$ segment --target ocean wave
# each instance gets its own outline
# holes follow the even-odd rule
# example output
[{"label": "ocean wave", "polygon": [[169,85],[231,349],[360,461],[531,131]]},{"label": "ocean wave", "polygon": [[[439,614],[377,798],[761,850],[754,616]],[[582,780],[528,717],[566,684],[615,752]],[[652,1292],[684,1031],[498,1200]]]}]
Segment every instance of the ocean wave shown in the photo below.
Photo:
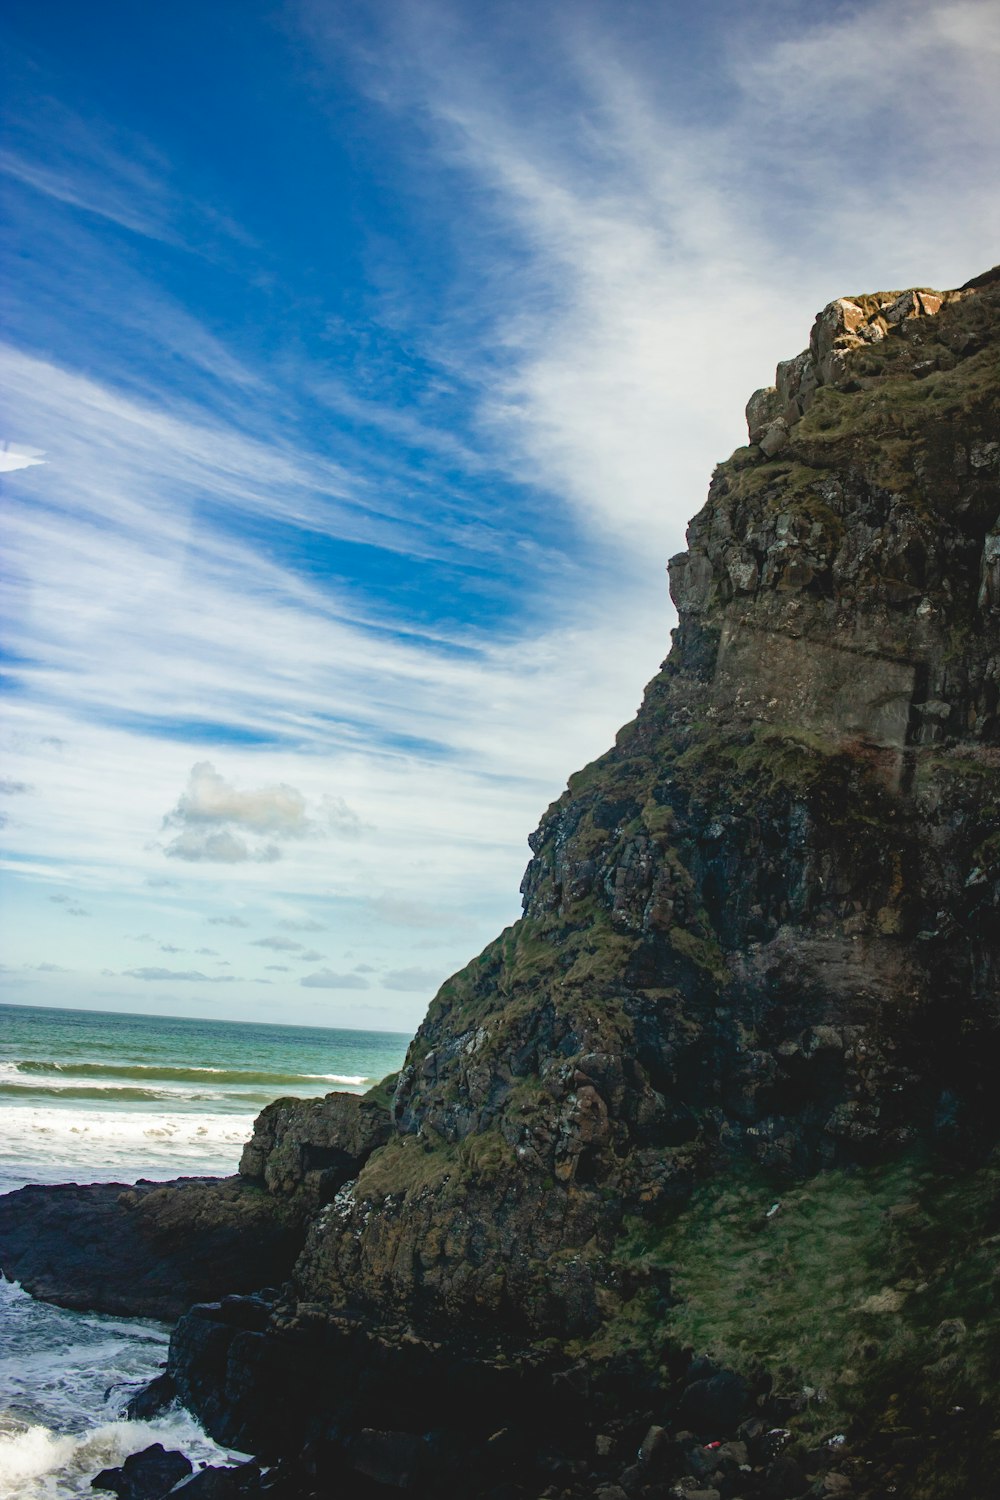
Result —
[{"label": "ocean wave", "polygon": [[378,1081],[365,1076],[333,1073],[306,1073],[224,1068],[206,1066],[182,1067],[164,1064],[104,1063],[30,1059],[13,1062],[13,1072],[24,1075],[67,1075],[77,1078],[129,1079],[152,1082],[179,1082],[248,1085],[309,1085],[328,1082],[357,1086]]},{"label": "ocean wave", "polygon": [[243,1144],[252,1134],[255,1112],[167,1111],[146,1108],[68,1109],[52,1103],[9,1103],[0,1135],[0,1191],[9,1191],[30,1182],[55,1182],[109,1180],[134,1181],[141,1176],[160,1180],[185,1175],[230,1175],[236,1170]]},{"label": "ocean wave", "polygon": [[167,1450],[180,1448],[198,1465],[205,1463],[224,1465],[242,1461],[247,1456],[221,1448],[209,1439],[194,1420],[180,1410],[153,1422],[108,1421],[79,1433],[60,1433],[39,1423],[17,1424],[9,1419],[0,1426],[0,1493],[8,1500],[66,1500],[90,1492],[90,1479],[101,1469],[120,1466],[127,1457],[159,1441]]},{"label": "ocean wave", "polygon": [[56,1085],[0,1082],[0,1096],[16,1099],[35,1098],[49,1096],[62,1099],[121,1101],[146,1101],[163,1100],[170,1097],[165,1091],[131,1086],[96,1085],[75,1085],[71,1083]]}]

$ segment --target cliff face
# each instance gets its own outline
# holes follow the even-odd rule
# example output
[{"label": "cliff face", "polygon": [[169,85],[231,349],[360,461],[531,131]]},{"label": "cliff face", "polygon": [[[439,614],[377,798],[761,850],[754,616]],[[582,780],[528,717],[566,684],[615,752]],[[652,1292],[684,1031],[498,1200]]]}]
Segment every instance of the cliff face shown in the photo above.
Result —
[{"label": "cliff face", "polygon": [[648,1217],[687,1191],[696,1173],[723,1150],[797,1174],[852,1161],[872,1161],[920,1136],[974,1145],[993,1130],[991,1070],[997,1055],[1000,843],[1000,456],[997,383],[999,282],[952,293],[906,292],[837,300],[818,315],[807,352],[778,367],[776,386],[755,394],[747,407],[751,442],[721,466],[669,574],[680,621],[669,658],[611,752],[575,776],[532,838],[522,919],[442,988],[411,1048],[392,1101],[395,1134],[314,1224],[296,1275],[303,1299],[429,1330],[458,1323],[537,1337],[587,1333],[620,1311],[633,1285],[616,1260],[616,1240],[628,1216]]},{"label": "cliff face", "polygon": [[[611,752],[575,775],[532,837],[522,918],[439,991],[390,1096],[348,1105],[273,1106],[262,1118],[241,1170],[313,1212],[289,1296],[241,1334],[205,1313],[180,1324],[171,1365],[184,1394],[226,1438],[280,1447],[281,1428],[367,1454],[377,1425],[349,1373],[365,1364],[412,1439],[432,1420],[414,1392],[460,1348],[490,1371],[492,1402],[530,1408],[530,1373],[558,1353],[589,1389],[616,1361],[631,1360],[633,1393],[683,1377],[673,1419],[705,1436],[723,1436],[753,1395],[746,1383],[708,1418],[684,1344],[800,1385],[786,1409],[755,1396],[765,1423],[809,1405],[801,1391],[829,1381],[831,1412],[866,1412],[897,1437],[935,1424],[934,1410],[970,1411],[1000,1364],[1000,1331],[986,1321],[960,1355],[968,1308],[991,1306],[1000,995],[1000,272],[954,292],[909,291],[838,299],[817,317],[808,348],[748,403],[749,444],[720,466],[669,575],[680,618],[669,658]],[[467,1409],[471,1366],[449,1367],[453,1427],[490,1420]],[[947,1466],[907,1493],[944,1495],[941,1474],[965,1474],[953,1444]],[[952,1218],[972,1237],[958,1271],[945,1248]],[[386,1451],[357,1470],[406,1489]],[[299,1393],[276,1419],[272,1392],[285,1382]],[[504,1386],[511,1349],[519,1353],[517,1397]],[[651,1469],[620,1478],[626,1492],[641,1494]]]}]

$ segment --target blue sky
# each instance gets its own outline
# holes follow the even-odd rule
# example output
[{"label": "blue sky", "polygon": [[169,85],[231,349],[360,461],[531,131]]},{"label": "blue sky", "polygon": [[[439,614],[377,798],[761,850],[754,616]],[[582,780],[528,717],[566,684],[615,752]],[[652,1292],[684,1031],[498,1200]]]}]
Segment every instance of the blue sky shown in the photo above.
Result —
[{"label": "blue sky", "polygon": [[516,915],[528,834],[569,773],[608,746],[667,650],[671,620],[663,567],[704,496],[712,466],[742,441],[745,398],[805,343],[813,312],[837,294],[917,284],[956,286],[997,259],[1000,15],[992,1],[836,4],[470,3],[223,0],[136,6],[133,0],[7,0],[1,24],[8,98],[0,157],[6,215],[0,447],[5,525],[3,782],[5,995],[18,1002],[394,1029],[415,1027],[437,985]]}]

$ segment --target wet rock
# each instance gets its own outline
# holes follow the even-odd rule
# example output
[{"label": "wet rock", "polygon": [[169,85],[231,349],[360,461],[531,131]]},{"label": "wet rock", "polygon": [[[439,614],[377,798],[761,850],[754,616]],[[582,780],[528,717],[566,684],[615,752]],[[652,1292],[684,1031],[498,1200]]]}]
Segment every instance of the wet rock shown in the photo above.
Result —
[{"label": "wet rock", "polygon": [[166,1451],[161,1444],[157,1443],[136,1454],[129,1456],[120,1467],[103,1470],[91,1480],[91,1488],[113,1492],[122,1500],[160,1500],[181,1480],[192,1472],[193,1466],[188,1458],[178,1451]]},{"label": "wet rock", "polygon": [[129,1420],[149,1420],[161,1414],[175,1400],[177,1393],[176,1384],[168,1374],[163,1373],[152,1380],[126,1403],[125,1414]]}]

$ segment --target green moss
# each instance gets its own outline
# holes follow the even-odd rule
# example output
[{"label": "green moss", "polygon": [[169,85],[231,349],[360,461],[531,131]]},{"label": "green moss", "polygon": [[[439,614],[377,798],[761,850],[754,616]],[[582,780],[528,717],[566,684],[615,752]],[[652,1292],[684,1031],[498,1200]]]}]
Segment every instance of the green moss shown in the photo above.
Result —
[{"label": "green moss", "polygon": [[[631,1218],[618,1248],[618,1260],[648,1287],[617,1312],[588,1347],[593,1352],[657,1348],[665,1338],[748,1372],[766,1368],[781,1389],[814,1391],[816,1404],[798,1424],[803,1435],[849,1421],[908,1433],[960,1406],[990,1424],[1000,1366],[1000,1289],[996,1270],[1000,1238],[1000,1162],[963,1170],[915,1157],[873,1169],[825,1172],[792,1187],[743,1164],[698,1190],[687,1207],[657,1225]],[[935,1469],[921,1497],[965,1495],[960,1485]],[[669,1278],[669,1299],[654,1290]]]},{"label": "green moss", "polygon": [[390,1195],[409,1194],[425,1188],[440,1186],[444,1180],[454,1176],[458,1170],[457,1152],[455,1147],[443,1141],[427,1142],[415,1136],[396,1136],[372,1155],[359,1175],[357,1193],[358,1198],[379,1201]]},{"label": "green moss", "polygon": [[396,1072],[388,1075],[370,1089],[362,1096],[364,1100],[389,1109],[400,1073]]},{"label": "green moss", "polygon": [[699,936],[685,928],[675,926],[670,928],[669,937],[672,948],[680,955],[711,975],[721,983],[728,977],[723,953],[717,942],[707,937]]}]

